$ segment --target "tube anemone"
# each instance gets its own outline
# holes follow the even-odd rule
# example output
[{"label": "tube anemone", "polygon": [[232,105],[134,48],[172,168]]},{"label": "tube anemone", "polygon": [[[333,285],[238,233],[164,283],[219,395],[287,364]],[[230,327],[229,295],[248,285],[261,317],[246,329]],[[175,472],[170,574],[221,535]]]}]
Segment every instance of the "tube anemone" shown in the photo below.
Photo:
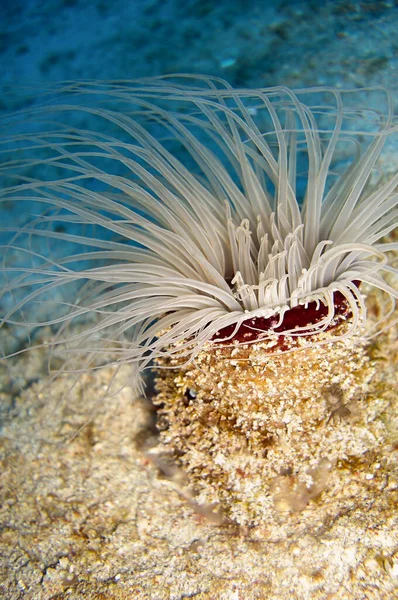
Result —
[{"label": "tube anemone", "polygon": [[[6,309],[1,321],[36,326],[26,313],[27,303],[42,302],[60,286],[85,283],[73,301],[65,291],[64,301],[72,307],[62,315],[48,315],[45,324],[62,326],[57,343],[68,339],[64,326],[89,313],[95,314],[95,324],[68,338],[87,357],[89,348],[106,360],[109,348],[118,361],[135,363],[139,374],[151,361],[177,349],[190,361],[207,342],[232,343],[246,334],[248,340],[263,340],[281,331],[298,337],[328,330],[343,314],[353,316],[344,336],[351,336],[366,320],[366,307],[359,284],[369,284],[386,292],[393,306],[397,294],[390,281],[398,272],[389,262],[389,252],[398,245],[381,241],[396,225],[398,174],[380,183],[374,182],[380,156],[396,127],[388,94],[385,99],[386,111],[363,109],[352,104],[359,92],[339,92],[325,87],[293,92],[283,87],[260,90],[233,90],[224,82],[204,77],[188,88],[180,78],[108,85],[80,84],[65,86],[52,106],[48,101],[3,119],[1,203],[28,203],[27,214],[45,204],[46,212],[32,224],[22,226],[3,249],[8,258],[19,252],[31,257],[32,267],[4,265],[8,277],[0,295]],[[53,259],[42,251],[43,242],[32,245],[33,238],[57,241]],[[75,245],[74,252],[63,256],[60,248]],[[95,226],[96,235],[84,235],[84,227]],[[83,129],[73,124],[79,117],[89,124]],[[361,148],[358,133],[369,142]],[[90,337],[98,338],[93,348]],[[313,97],[313,105],[304,101]]]},{"label": "tube anemone", "polygon": [[[156,402],[166,426],[163,441],[179,454],[197,486],[211,480],[211,493],[203,492],[205,501],[226,501],[227,490],[236,490],[231,515],[243,524],[264,518],[268,500],[258,513],[259,498],[279,497],[280,483],[265,484],[274,472],[297,474],[292,504],[311,496],[304,455],[319,467],[312,479],[329,470],[323,461],[336,441],[324,432],[314,445],[325,404],[322,390],[332,383],[347,402],[372,379],[364,340],[391,322],[397,296],[396,283],[398,272],[392,260],[398,244],[387,237],[397,225],[398,173],[382,174],[383,161],[398,130],[390,96],[383,90],[336,91],[327,87],[293,91],[283,87],[237,91],[218,79],[173,77],[130,82],[69,84],[45,94],[28,109],[2,118],[1,200],[5,215],[9,205],[39,216],[3,230],[4,282],[0,297],[3,314],[0,325],[49,326],[55,330],[52,349],[62,344],[67,350],[64,372],[71,368],[79,373],[103,363],[130,363],[139,389],[143,370],[154,365],[159,370]],[[280,438],[280,424],[294,423],[273,462],[262,463],[264,450]],[[369,321],[365,294],[374,287],[384,298]],[[246,449],[251,457],[251,491],[244,490],[238,474],[247,471]],[[254,507],[248,518],[239,501],[247,507],[251,493]],[[293,350],[301,350],[300,358],[291,357]],[[362,106],[358,100],[364,96],[370,104]]]}]

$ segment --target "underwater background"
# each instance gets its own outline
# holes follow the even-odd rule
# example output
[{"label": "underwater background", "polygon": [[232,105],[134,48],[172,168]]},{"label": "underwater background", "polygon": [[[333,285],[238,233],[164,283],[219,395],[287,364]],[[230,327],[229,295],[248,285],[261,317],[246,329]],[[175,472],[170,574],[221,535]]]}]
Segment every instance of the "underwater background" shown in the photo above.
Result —
[{"label": "underwater background", "polygon": [[87,79],[126,79],[175,73],[198,73],[225,78],[234,87],[259,87],[285,85],[293,88],[320,85],[348,88],[382,85],[397,91],[398,43],[398,4],[396,0],[378,1],[362,1],[332,0],[327,1],[273,0],[144,0],[125,1],[85,0],[1,0],[0,11],[1,109],[13,110],[24,105],[24,86],[64,80]]}]

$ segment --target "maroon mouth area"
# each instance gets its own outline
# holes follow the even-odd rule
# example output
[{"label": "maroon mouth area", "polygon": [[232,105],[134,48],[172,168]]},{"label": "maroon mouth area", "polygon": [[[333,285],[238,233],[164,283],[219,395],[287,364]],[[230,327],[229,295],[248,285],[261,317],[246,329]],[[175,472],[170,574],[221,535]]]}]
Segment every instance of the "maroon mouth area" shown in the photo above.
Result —
[{"label": "maroon mouth area", "polygon": [[[213,336],[212,341],[228,344],[235,342],[244,343],[248,343],[258,341],[266,337],[266,333],[272,333],[283,334],[287,331],[291,332],[300,327],[300,335],[306,334],[311,335],[317,332],[309,326],[315,325],[326,317],[328,313],[328,307],[321,302],[312,301],[307,304],[307,306],[299,305],[286,311],[283,316],[282,322],[277,326],[279,322],[279,315],[277,314],[269,318],[257,317],[243,321],[234,335],[235,325],[230,325],[221,329]],[[332,322],[327,328],[328,330],[340,324],[343,319],[351,315],[351,311],[344,295],[340,291],[335,291],[333,295],[335,317]],[[308,325],[308,331],[305,330]]]}]

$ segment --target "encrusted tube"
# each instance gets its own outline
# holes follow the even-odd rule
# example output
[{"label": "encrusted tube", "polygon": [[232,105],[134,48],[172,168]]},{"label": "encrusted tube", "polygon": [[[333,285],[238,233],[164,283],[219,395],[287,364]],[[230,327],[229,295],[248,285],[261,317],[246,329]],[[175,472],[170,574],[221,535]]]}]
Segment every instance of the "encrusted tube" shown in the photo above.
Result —
[{"label": "encrusted tube", "polygon": [[311,337],[274,336],[271,340],[249,344],[237,343],[227,346],[209,342],[189,365],[178,354],[158,360],[157,388],[158,422],[163,443],[187,473],[189,481],[200,504],[220,505],[226,514],[241,525],[255,525],[287,513],[299,511],[328,490],[336,464],[344,457],[363,454],[369,441],[363,426],[366,419],[366,398],[374,372],[374,365],[368,357],[365,344],[358,335],[336,340],[336,335],[342,335],[349,325],[345,321],[334,329]]}]

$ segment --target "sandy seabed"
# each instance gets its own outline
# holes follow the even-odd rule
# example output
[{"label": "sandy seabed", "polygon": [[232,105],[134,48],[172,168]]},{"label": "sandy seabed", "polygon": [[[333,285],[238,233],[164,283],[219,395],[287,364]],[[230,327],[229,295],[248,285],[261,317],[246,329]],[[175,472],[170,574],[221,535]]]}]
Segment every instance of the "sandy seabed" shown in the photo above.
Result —
[{"label": "sandy seabed", "polygon": [[125,599],[178,600],[185,598],[224,600],[279,599],[398,599],[398,471],[394,457],[397,451],[397,344],[393,329],[380,342],[383,352],[376,374],[378,392],[370,400],[373,423],[381,419],[389,432],[377,449],[377,455],[358,462],[358,469],[340,470],[342,497],[321,496],[300,512],[281,515],[280,520],[260,528],[244,528],[212,517],[205,507],[197,507],[181,485],[180,479],[162,471],[157,460],[153,409],[147,400],[133,400],[128,382],[129,368],[120,369],[113,381],[113,393],[102,399],[115,372],[109,367],[84,375],[71,391],[73,376],[66,376],[47,386],[45,378],[37,376],[45,370],[45,349],[23,355],[15,365],[0,364],[1,404],[5,418],[0,441],[1,473],[0,596],[5,599]]}]

